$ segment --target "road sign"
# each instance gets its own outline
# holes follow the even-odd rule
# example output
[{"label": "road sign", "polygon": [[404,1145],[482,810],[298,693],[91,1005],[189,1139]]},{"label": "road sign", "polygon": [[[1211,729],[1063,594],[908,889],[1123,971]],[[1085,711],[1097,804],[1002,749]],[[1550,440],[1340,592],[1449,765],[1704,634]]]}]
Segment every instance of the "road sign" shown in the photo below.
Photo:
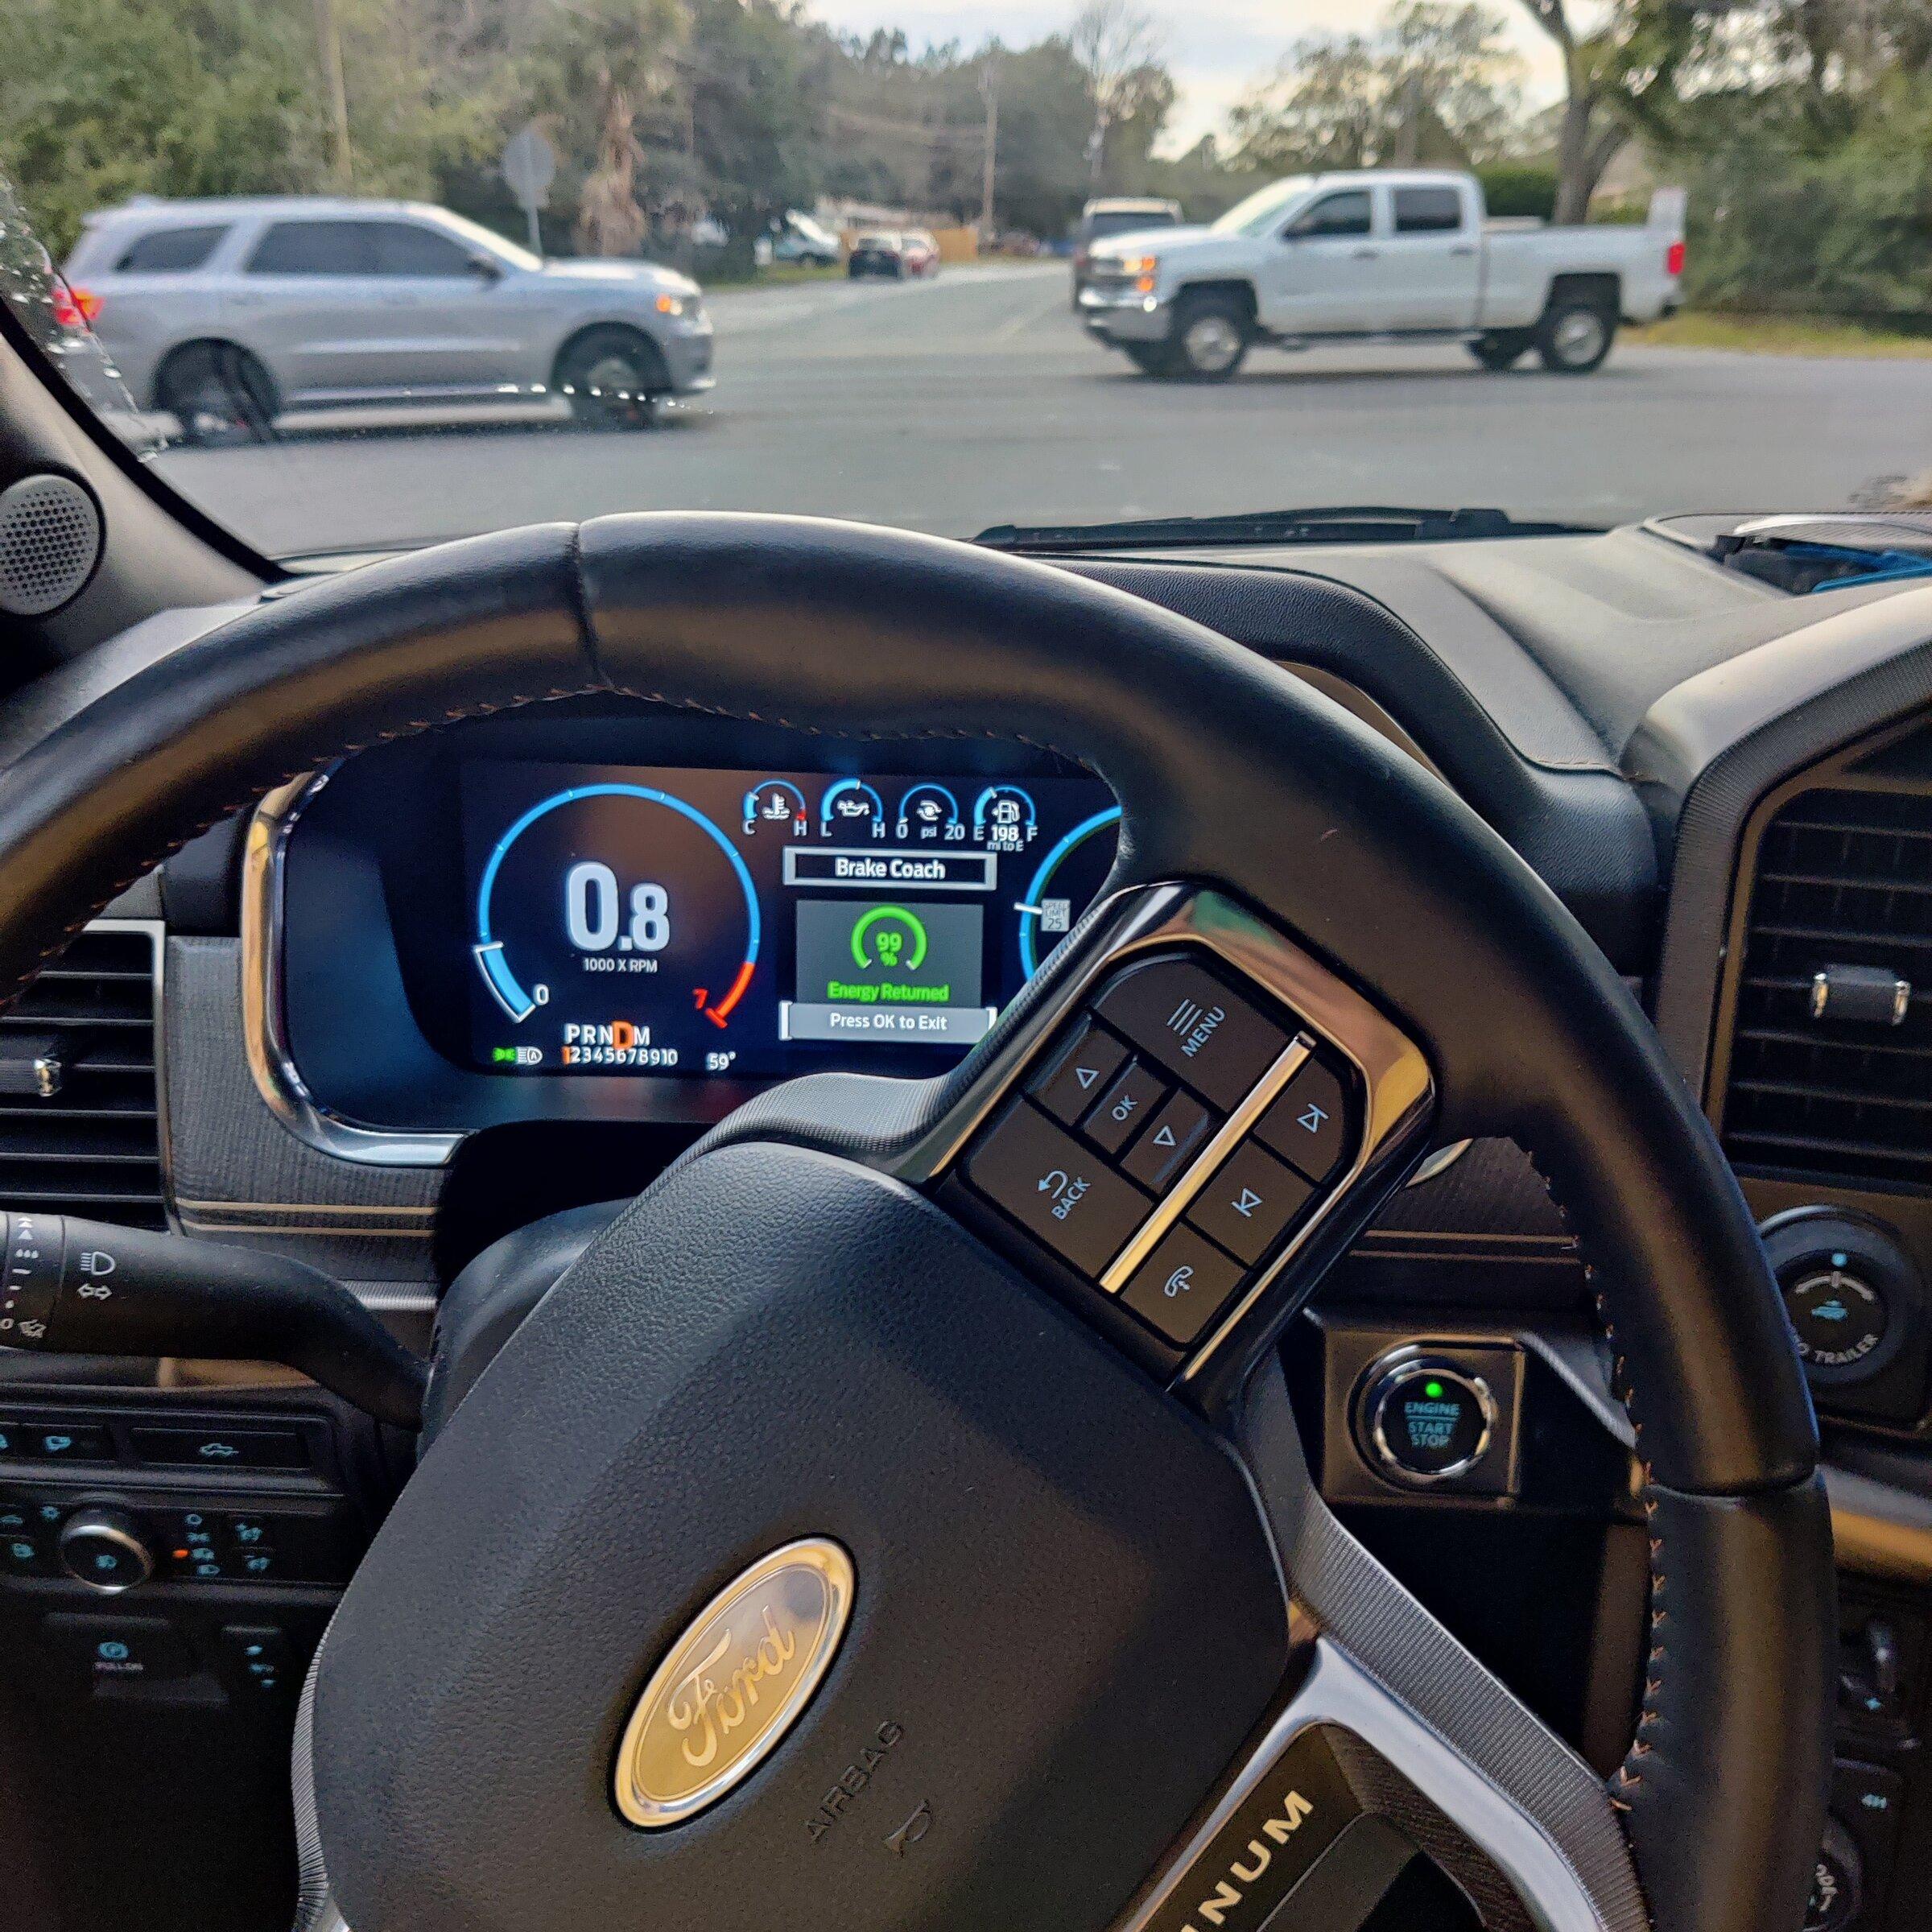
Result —
[{"label": "road sign", "polygon": [[535,122],[526,125],[508,141],[500,160],[501,174],[526,212],[533,251],[543,253],[539,213],[547,205],[548,192],[557,171],[555,151]]}]

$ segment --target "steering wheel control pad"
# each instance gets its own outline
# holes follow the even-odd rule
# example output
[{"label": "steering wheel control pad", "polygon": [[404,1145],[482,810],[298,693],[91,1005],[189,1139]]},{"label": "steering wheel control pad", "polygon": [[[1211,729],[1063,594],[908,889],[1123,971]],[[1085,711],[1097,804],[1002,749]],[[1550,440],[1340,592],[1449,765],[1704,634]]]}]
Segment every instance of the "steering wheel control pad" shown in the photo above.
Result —
[{"label": "steering wheel control pad", "polygon": [[[1288,1617],[1269,1543],[1248,1484],[1225,1448],[1113,1349],[927,1202],[890,1178],[815,1153],[751,1142],[699,1155],[627,1210],[523,1323],[453,1414],[385,1526],[331,1629],[316,1686],[314,1758],[325,1863],[349,1923],[440,1932],[632,1924],[646,1897],[652,1921],[693,1932],[793,1923],[852,1928],[1100,1926],[1120,1912],[1265,1713],[1288,1658]],[[646,1833],[624,1824],[611,1802],[613,1756],[640,1687],[713,1595],[768,1553],[803,1538],[831,1538],[852,1556],[852,1622],[819,1694],[756,1774],[686,1824]],[[929,1821],[900,1856],[888,1841],[922,1809]]]},{"label": "steering wheel control pad", "polygon": [[1233,1301],[1271,1251],[1323,1204],[1328,1177],[1352,1160],[1360,1136],[1352,1068],[1293,1016],[1192,949],[1137,959],[1113,972],[1040,1055],[1022,1092],[968,1149],[963,1166],[968,1185],[1176,1348],[1188,1348]]}]

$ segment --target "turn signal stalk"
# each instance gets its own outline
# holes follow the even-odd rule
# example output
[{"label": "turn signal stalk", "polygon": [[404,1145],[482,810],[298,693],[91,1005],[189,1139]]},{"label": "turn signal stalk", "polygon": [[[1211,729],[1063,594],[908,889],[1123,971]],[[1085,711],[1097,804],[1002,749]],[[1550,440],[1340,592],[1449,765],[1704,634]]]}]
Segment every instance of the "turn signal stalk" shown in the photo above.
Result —
[{"label": "turn signal stalk", "polygon": [[242,1247],[31,1212],[4,1212],[4,1282],[0,1286],[0,1345],[19,1349],[116,1356],[175,1356],[275,1361],[296,1369],[378,1420],[411,1429],[419,1426],[427,1367],[340,1284],[300,1262]]}]

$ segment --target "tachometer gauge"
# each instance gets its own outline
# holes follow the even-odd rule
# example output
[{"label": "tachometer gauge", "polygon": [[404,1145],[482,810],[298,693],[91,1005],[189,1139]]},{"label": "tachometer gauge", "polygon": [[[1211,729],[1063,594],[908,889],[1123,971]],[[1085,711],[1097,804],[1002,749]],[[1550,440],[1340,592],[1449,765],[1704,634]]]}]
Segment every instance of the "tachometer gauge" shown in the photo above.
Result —
[{"label": "tachometer gauge", "polygon": [[1113,863],[1122,813],[1117,806],[1096,812],[1075,826],[1046,854],[1016,909],[1018,916],[1018,939],[1022,972],[1029,980],[1038,970],[1039,963],[1078,919],[1100,891]]},{"label": "tachometer gauge", "polygon": [[482,870],[477,899],[473,960],[493,1001],[514,1031],[511,1042],[491,1046],[490,1061],[507,1065],[663,1069],[712,1063],[758,968],[761,924],[758,898],[745,861],[713,819],[671,792],[639,784],[605,782],[563,790],[530,807],[498,839]]}]

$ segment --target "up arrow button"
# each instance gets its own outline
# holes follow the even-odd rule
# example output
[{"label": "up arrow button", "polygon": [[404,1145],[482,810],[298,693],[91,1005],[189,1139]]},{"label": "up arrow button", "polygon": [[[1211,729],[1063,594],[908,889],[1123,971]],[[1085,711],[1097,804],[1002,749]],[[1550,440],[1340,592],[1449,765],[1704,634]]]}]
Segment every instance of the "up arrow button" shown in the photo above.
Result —
[{"label": "up arrow button", "polygon": [[1081,1019],[1060,1051],[1048,1056],[1043,1070],[1030,1084],[1029,1092],[1044,1109],[1065,1125],[1074,1125],[1086,1112],[1096,1096],[1125,1063],[1128,1051],[1117,1038],[1089,1020]]}]

